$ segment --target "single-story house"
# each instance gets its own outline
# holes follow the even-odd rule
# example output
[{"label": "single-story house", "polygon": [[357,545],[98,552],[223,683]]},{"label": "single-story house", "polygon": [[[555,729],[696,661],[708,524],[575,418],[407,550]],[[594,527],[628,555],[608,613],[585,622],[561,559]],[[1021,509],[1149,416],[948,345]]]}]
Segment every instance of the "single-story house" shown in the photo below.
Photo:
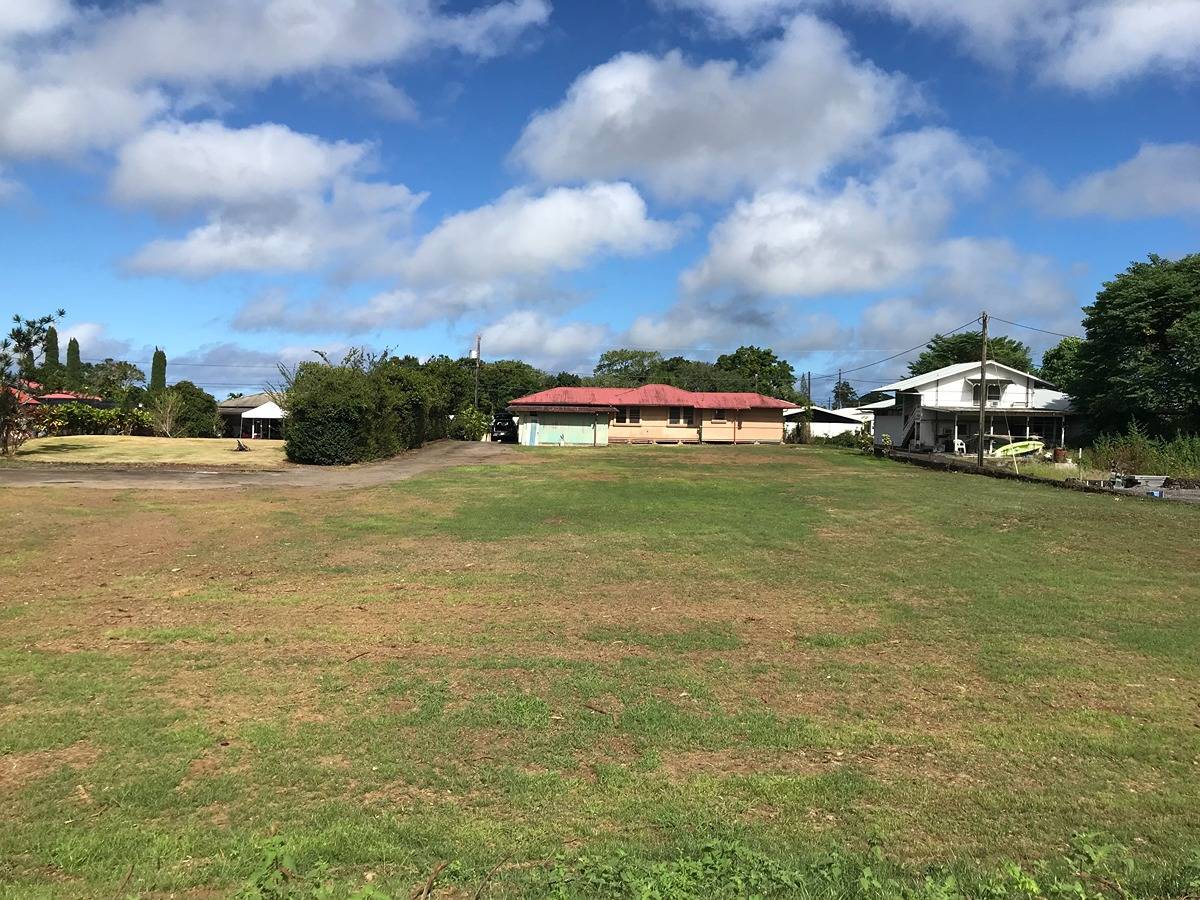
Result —
[{"label": "single-story house", "polygon": [[283,421],[287,414],[277,405],[268,392],[260,392],[219,402],[218,411],[222,421],[222,436],[232,438],[265,439],[282,439]]},{"label": "single-story house", "polygon": [[507,408],[519,419],[519,443],[529,446],[604,445],[612,443],[782,443],[784,434],[783,411],[794,406],[787,401],[746,392],[693,392],[667,385],[652,384],[636,388],[557,387],[516,399]]},{"label": "single-story house", "polygon": [[1065,447],[1081,422],[1067,395],[1039,377],[996,362],[986,364],[986,397],[980,398],[980,363],[971,362],[952,365],[885,385],[880,390],[894,392],[894,398],[862,407],[873,413],[875,442],[879,444],[887,434],[896,448],[957,452],[978,448],[980,402],[984,403],[984,452],[1015,440],[1039,439],[1049,447]]},{"label": "single-story house", "polygon": [[65,390],[49,393],[41,394],[38,399],[43,405],[60,405],[72,403],[81,403],[94,407],[111,406],[111,403],[106,403],[103,398],[78,392]]},{"label": "single-story house", "polygon": [[790,436],[800,427],[807,411],[810,415],[809,432],[812,437],[834,437],[847,433],[854,433],[862,430],[866,421],[862,414],[853,415],[844,410],[834,410],[814,405],[810,407],[794,408],[784,411],[785,434]]}]

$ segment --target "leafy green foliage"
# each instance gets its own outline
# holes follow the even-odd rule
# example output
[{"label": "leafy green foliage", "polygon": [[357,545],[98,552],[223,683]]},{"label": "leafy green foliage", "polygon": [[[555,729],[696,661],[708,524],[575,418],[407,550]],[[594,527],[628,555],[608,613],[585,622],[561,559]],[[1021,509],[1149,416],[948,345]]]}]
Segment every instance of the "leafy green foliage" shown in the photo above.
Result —
[{"label": "leafy green foliage", "polygon": [[489,417],[478,409],[468,405],[459,410],[452,421],[449,430],[449,436],[457,440],[470,441],[479,441],[487,431],[490,423]]},{"label": "leafy green foliage", "polygon": [[855,406],[860,402],[857,393],[853,387],[849,382],[843,380],[836,383],[833,392],[833,405],[835,409],[844,407]]},{"label": "leafy green foliage", "polygon": [[777,357],[772,350],[753,346],[742,346],[732,353],[719,356],[714,364],[718,370],[734,373],[739,377],[748,390],[789,400],[794,397],[796,376],[790,363]]},{"label": "leafy green foliage", "polygon": [[21,380],[32,380],[38,373],[40,360],[44,355],[45,346],[55,321],[65,315],[65,311],[60,309],[53,313],[36,318],[24,318],[18,314],[13,316],[13,326],[7,335],[0,340],[0,454],[8,455],[15,451],[32,433],[25,410],[21,407],[16,394]]},{"label": "leafy green foliage", "polygon": [[1045,351],[1039,373],[1041,377],[1069,395],[1074,395],[1079,379],[1079,353],[1084,340],[1077,337],[1065,337],[1055,346]]},{"label": "leafy green foliage", "polygon": [[407,359],[370,357],[355,350],[341,366],[320,363],[302,363],[292,375],[283,401],[288,413],[286,453],[291,461],[319,465],[342,465],[391,456],[445,434],[444,403],[453,390],[440,389],[427,372]]},{"label": "leafy green foliage", "polygon": [[1135,418],[1156,436],[1167,437],[1175,434],[1200,432],[1200,253],[1172,261],[1152,254],[1147,262],[1136,262],[1112,281],[1105,283],[1094,304],[1085,308],[1086,338],[1078,351],[1078,377],[1073,394],[1097,432],[1124,430]]},{"label": "leafy green foliage", "polygon": [[1126,474],[1164,474],[1179,477],[1200,477],[1200,436],[1179,436],[1169,440],[1152,437],[1135,421],[1123,435],[1104,434],[1098,437],[1086,454],[1085,465],[1105,471],[1114,469]]},{"label": "leafy green foliage", "polygon": [[68,403],[57,405],[44,405],[37,408],[30,415],[36,432],[50,436],[116,434],[121,435],[145,435],[151,432],[151,417],[147,411],[138,409],[102,408],[83,403]]},{"label": "leafy green foliage", "polygon": [[130,391],[145,382],[145,373],[137,366],[127,361],[107,358],[97,363],[86,363],[82,365],[82,388],[107,400],[124,404]]},{"label": "leafy green foliage", "polygon": [[179,400],[179,408],[175,417],[175,427],[172,436],[183,437],[214,437],[219,434],[220,422],[215,398],[210,394],[189,381],[184,380],[173,385],[168,389]]},{"label": "leafy green foliage", "polygon": [[166,389],[167,360],[164,351],[156,347],[152,358],[151,373],[148,387],[149,393],[155,393],[160,392]]},{"label": "leafy green foliage", "polygon": [[64,386],[70,390],[80,390],[83,386],[83,370],[79,344],[77,339],[71,338],[68,343],[67,352],[67,359],[64,376]]},{"label": "leafy green foliage", "polygon": [[772,350],[743,345],[733,353],[720,356],[715,363],[687,359],[680,356],[665,358],[657,351],[630,349],[613,349],[601,354],[590,382],[598,386],[613,387],[636,387],[649,383],[660,383],[694,391],[758,392],[787,399],[797,398],[794,373],[791,364],[777,357]]},{"label": "leafy green foliage", "polygon": [[594,383],[599,386],[618,387],[636,387],[651,381],[653,372],[657,371],[663,360],[662,354],[656,351],[633,349],[612,349],[601,354],[594,370]]},{"label": "leafy green foliage", "polygon": [[63,369],[60,358],[59,342],[56,327],[50,326],[46,332],[43,351],[43,360],[39,380],[48,387],[52,389],[58,389],[61,385],[63,373]]},{"label": "leafy green foliage", "polygon": [[[982,333],[977,330],[949,335],[935,335],[925,350],[909,364],[909,375],[923,374],[949,365],[980,360],[982,348]],[[1027,373],[1034,370],[1030,348],[1017,340],[1002,335],[988,338],[988,359]]]}]

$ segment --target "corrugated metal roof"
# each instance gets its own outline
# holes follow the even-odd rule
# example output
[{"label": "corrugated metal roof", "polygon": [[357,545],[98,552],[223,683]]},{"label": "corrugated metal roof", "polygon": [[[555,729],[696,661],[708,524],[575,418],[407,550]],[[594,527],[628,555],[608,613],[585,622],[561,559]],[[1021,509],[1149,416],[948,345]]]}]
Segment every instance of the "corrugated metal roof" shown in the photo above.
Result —
[{"label": "corrugated metal roof", "polygon": [[[951,377],[974,370],[978,371],[980,367],[980,362],[966,362],[943,367],[929,372],[913,376],[876,389],[882,391],[903,391],[944,378]],[[1001,370],[1019,375],[1029,379],[1040,385],[1050,386],[1050,383],[1031,374],[997,362],[989,359],[988,364],[989,369]]]},{"label": "corrugated metal roof", "polygon": [[682,406],[703,409],[750,409],[755,408],[782,409],[791,408],[795,405],[787,401],[747,392],[691,392],[670,385],[650,384],[635,388],[572,387],[556,387],[519,398],[509,404],[513,407],[525,407],[533,405],[610,406]]},{"label": "corrugated metal roof", "polygon": [[38,400],[30,394],[17,388],[11,387],[4,388],[16,397],[18,404],[27,406],[36,405],[40,405]]}]

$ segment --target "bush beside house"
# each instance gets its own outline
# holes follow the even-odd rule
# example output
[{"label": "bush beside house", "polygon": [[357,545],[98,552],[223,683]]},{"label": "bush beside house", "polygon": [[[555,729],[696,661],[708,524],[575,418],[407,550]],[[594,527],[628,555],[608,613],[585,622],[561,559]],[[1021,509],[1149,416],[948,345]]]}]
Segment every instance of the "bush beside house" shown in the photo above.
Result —
[{"label": "bush beside house", "polygon": [[345,365],[335,366],[317,362],[300,364],[290,379],[283,403],[288,414],[285,450],[289,461],[321,465],[344,465],[392,456],[402,451],[419,447],[427,440],[445,436],[447,412],[440,402],[433,380],[416,365],[399,358],[376,359],[355,355]]}]

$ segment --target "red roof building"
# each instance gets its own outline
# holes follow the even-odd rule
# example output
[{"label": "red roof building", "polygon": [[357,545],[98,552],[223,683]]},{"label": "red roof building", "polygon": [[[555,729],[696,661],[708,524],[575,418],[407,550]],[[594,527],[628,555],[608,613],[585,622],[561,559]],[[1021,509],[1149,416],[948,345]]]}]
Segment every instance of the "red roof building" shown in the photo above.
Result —
[{"label": "red roof building", "polygon": [[796,405],[788,401],[748,392],[694,392],[668,385],[650,384],[635,388],[557,387],[518,398],[509,404],[509,410],[520,418],[519,442],[529,445],[603,445],[611,443],[780,443],[783,439],[783,411]]}]

